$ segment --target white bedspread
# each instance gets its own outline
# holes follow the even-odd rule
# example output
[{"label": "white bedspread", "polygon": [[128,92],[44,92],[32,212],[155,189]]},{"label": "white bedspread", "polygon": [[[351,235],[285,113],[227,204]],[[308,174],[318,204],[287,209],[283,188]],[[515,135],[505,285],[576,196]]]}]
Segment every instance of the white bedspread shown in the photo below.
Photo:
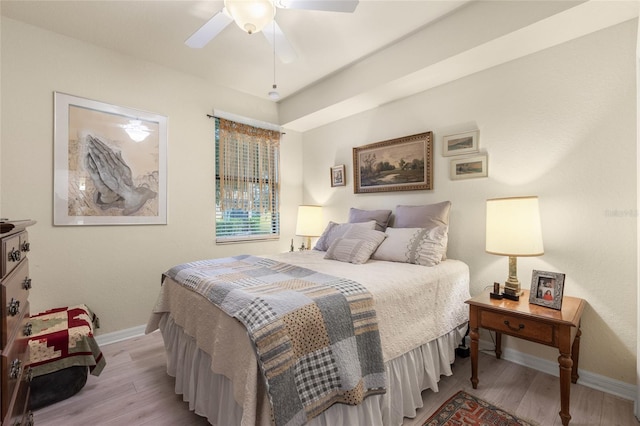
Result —
[{"label": "white bedspread", "polygon": [[[460,261],[449,259],[434,267],[371,260],[365,264],[357,265],[323,259],[324,252],[306,251],[263,256],[327,273],[352,279],[366,287],[374,296],[381,338],[384,362],[391,360],[447,333],[468,320],[468,308],[464,302],[469,298],[469,277],[468,266]],[[256,390],[259,386],[257,362],[245,329],[238,321],[226,315],[201,296],[167,279],[161,289],[159,297],[146,329],[147,334],[157,329],[162,314],[168,312],[175,323],[196,340],[197,346],[211,356],[211,371],[229,378],[233,384],[234,398],[243,409],[243,424],[257,424],[267,411],[264,398],[258,399]]]},{"label": "white bedspread", "polygon": [[412,264],[372,260],[360,265],[336,261],[323,260],[324,252],[312,250],[306,251],[263,256],[333,275],[348,278],[358,282],[367,288],[374,296],[385,362],[440,336],[468,320],[468,307],[464,302],[470,298],[468,266],[461,261],[449,259],[434,267],[429,267]]}]

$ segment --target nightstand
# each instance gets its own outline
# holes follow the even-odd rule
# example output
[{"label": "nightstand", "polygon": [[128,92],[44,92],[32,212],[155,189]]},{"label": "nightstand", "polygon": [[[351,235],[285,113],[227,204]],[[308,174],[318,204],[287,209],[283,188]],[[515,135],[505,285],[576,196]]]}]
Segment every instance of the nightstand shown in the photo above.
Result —
[{"label": "nightstand", "polygon": [[560,353],[559,359],[561,409],[559,413],[564,426],[568,425],[571,418],[569,413],[570,395],[570,385],[577,382],[580,339],[580,322],[585,303],[584,299],[564,296],[561,311],[528,303],[530,291],[525,291],[518,301],[503,299],[491,299],[487,291],[466,301],[470,306],[470,320],[471,357],[472,373],[471,380],[474,390],[478,385],[478,349],[479,327],[496,332],[496,357],[501,358],[501,338],[503,334],[558,348]]}]

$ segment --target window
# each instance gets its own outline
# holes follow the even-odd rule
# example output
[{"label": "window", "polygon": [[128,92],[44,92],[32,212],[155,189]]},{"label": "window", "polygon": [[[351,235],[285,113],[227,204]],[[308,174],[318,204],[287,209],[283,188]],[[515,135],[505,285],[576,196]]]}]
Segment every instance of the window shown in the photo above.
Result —
[{"label": "window", "polygon": [[216,177],[216,242],[232,242],[262,239],[272,239],[279,237],[279,152],[280,132],[261,128],[216,117],[215,135]]}]

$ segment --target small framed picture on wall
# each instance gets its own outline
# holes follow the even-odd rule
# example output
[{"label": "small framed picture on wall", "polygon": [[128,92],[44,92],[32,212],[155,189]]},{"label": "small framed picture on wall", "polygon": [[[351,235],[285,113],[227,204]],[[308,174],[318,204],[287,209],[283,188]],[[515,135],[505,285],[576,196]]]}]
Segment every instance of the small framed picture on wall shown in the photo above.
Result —
[{"label": "small framed picture on wall", "polygon": [[338,165],[330,168],[331,182],[331,187],[345,186],[346,184],[345,165]]},{"label": "small framed picture on wall", "polygon": [[487,165],[487,155],[485,154],[470,157],[456,158],[451,160],[450,169],[450,180],[458,180],[475,178],[488,176]]},{"label": "small framed picture on wall", "polygon": [[476,130],[468,132],[444,136],[443,139],[443,156],[455,156],[478,152],[479,150],[479,130]]}]

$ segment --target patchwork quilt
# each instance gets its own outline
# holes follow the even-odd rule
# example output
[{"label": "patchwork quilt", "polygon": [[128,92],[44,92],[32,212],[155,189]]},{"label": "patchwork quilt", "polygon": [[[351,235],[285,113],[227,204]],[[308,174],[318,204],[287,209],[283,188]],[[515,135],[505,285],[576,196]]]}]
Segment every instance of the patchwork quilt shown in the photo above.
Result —
[{"label": "patchwork quilt", "polygon": [[98,376],[106,366],[106,361],[93,335],[94,323],[97,323],[97,318],[85,304],[76,306],[57,308],[40,313],[32,316],[30,321],[32,325],[32,334],[29,341],[29,363],[35,377],[73,366],[88,366],[92,375]]},{"label": "patchwork quilt", "polygon": [[172,268],[163,275],[202,295],[230,316],[236,318],[245,326],[256,351],[260,368],[264,377],[271,406],[273,423],[278,426],[303,424],[335,403],[360,404],[368,395],[385,393],[386,380],[376,314],[372,295],[357,282],[266,258],[245,255],[186,263]]}]

